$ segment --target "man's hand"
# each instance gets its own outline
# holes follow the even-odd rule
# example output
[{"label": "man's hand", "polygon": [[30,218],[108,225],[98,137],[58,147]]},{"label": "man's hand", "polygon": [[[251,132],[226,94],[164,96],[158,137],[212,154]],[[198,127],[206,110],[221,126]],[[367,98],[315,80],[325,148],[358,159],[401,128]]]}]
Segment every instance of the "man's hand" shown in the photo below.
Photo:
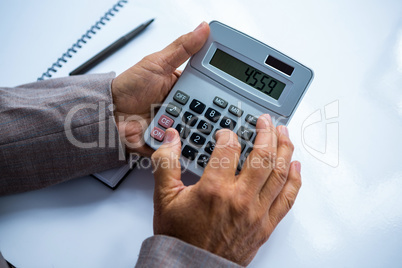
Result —
[{"label": "man's hand", "polygon": [[154,151],[143,143],[143,135],[151,120],[151,105],[162,103],[170,91],[180,75],[180,71],[175,70],[192,55],[199,51],[206,41],[209,34],[209,25],[204,22],[194,31],[182,36],[161,51],[148,56],[132,67],[114,79],[112,83],[112,90],[113,102],[115,106],[115,117],[119,133],[129,150],[133,151],[146,156],[150,156]]},{"label": "man's hand", "polygon": [[221,130],[216,133],[217,143],[202,177],[195,185],[186,187],[181,180],[181,172],[179,160],[181,149],[180,137],[175,129],[167,129],[164,143],[152,156],[155,172],[155,182],[154,203],[155,207],[154,222],[154,233],[172,236],[221,256],[241,265],[248,265],[256,254],[260,246],[267,240],[274,229],[291,208],[301,186],[300,162],[291,162],[293,146],[288,136],[288,130],[285,126],[274,127],[269,115],[263,115],[257,120],[257,136],[252,150],[239,175],[235,175],[237,165],[239,161],[240,147],[237,136],[234,132],[227,130]]}]

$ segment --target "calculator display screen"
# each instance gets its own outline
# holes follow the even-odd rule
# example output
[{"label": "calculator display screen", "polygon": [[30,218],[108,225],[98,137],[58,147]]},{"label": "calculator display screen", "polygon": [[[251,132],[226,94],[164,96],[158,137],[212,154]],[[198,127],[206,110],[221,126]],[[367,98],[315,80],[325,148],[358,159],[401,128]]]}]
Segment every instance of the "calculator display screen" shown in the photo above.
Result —
[{"label": "calculator display screen", "polygon": [[234,77],[235,78],[252,87],[277,100],[278,100],[284,89],[286,85],[257,69],[251,66],[221,50],[217,49],[210,62],[211,65]]}]

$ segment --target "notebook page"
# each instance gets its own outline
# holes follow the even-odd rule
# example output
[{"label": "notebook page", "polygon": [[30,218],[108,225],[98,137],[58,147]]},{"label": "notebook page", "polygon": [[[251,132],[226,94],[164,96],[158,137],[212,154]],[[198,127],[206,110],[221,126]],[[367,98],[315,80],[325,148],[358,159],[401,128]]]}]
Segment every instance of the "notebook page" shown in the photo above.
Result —
[{"label": "notebook page", "polygon": [[0,85],[10,87],[36,81],[39,76],[60,56],[108,10],[118,1],[116,0],[107,0],[101,1],[91,0],[83,1],[79,0],[59,1],[46,0],[36,1],[14,0],[2,0],[0,3],[0,10],[4,11],[0,17],[0,34],[1,38],[0,47]]}]

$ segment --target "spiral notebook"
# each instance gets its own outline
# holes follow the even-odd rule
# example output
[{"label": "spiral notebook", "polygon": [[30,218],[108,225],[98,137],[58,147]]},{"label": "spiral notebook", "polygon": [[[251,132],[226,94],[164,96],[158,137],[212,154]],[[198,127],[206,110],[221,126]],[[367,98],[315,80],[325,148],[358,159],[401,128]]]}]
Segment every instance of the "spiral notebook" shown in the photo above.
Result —
[{"label": "spiral notebook", "polygon": [[[142,23],[154,17],[148,9],[144,9],[126,0],[120,0],[108,10],[85,32],[53,63],[37,78],[40,80],[67,76],[71,71],[82,64],[119,38],[127,33]],[[135,166],[137,159],[130,159],[128,164],[122,167],[98,173],[92,175],[108,186],[114,189],[128,174]],[[110,57],[90,71],[90,73],[101,72],[102,69],[106,71],[114,71],[118,74],[135,63],[134,61],[124,62],[118,59],[113,59],[116,55],[111,55]],[[118,54],[123,54],[125,47],[116,52],[118,58]],[[143,58],[145,52],[141,48],[141,53],[137,53]],[[131,43],[138,42],[136,37]]]}]

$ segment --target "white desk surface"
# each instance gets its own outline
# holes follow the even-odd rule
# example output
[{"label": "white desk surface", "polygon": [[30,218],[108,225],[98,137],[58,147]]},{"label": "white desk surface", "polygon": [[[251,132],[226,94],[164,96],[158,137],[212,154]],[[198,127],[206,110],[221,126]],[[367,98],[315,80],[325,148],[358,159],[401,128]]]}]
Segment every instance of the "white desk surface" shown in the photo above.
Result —
[{"label": "white desk surface", "polygon": [[[191,30],[202,21],[219,20],[243,31],[297,59],[315,71],[315,79],[289,126],[291,137],[296,147],[294,158],[302,162],[303,187],[293,209],[278,227],[269,240],[260,250],[250,267],[402,267],[402,123],[402,4],[401,0],[275,1],[227,1],[215,0],[193,1],[163,1],[151,0],[141,4],[154,9],[157,14],[170,17],[178,23],[173,27],[155,22],[153,27],[165,27],[172,38],[139,40],[138,42],[155,42],[152,48],[163,47],[180,34]],[[4,256],[19,267],[133,267],[143,239],[152,235],[152,205],[153,179],[149,170],[135,170],[115,191],[111,191],[93,178],[85,177],[38,191],[0,198],[0,249]],[[72,19],[70,14],[60,10],[71,8],[56,1],[19,1],[4,0],[1,6],[0,81],[11,84],[16,82],[5,78],[16,74],[24,63],[24,72],[40,74],[70,43],[62,45],[63,34],[68,32],[64,22]],[[73,34],[78,37],[91,22],[115,1],[86,1],[70,0],[69,4],[81,7],[74,16],[76,29],[80,20],[87,23]],[[51,34],[60,51],[46,50],[39,44]],[[30,44],[18,42],[24,30],[32,40]],[[150,51],[135,51],[132,64]],[[6,54],[17,47],[19,51],[12,60]],[[96,71],[106,71],[101,65]],[[189,174],[186,179],[195,180]],[[21,73],[21,80],[27,79]]]}]

